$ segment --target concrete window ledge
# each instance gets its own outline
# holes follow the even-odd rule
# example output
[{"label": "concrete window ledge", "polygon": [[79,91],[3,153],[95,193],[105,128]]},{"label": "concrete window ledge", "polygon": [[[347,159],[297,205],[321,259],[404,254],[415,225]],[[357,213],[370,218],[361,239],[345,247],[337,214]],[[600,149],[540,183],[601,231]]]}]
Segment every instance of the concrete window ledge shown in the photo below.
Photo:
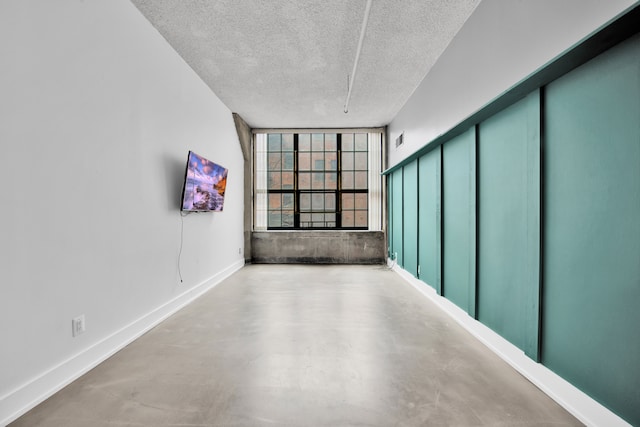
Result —
[{"label": "concrete window ledge", "polygon": [[251,241],[252,254],[251,261],[255,263],[309,263],[332,264],[383,264],[385,260],[385,240],[383,231],[268,231],[252,232]]}]

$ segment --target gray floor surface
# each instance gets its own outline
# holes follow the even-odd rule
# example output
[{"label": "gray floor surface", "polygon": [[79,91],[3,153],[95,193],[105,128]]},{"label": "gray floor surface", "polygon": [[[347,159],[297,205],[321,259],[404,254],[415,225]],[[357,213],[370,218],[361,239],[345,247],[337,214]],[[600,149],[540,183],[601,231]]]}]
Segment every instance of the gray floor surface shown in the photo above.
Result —
[{"label": "gray floor surface", "polygon": [[248,265],[121,351],[14,422],[11,427],[26,426],[94,427],[111,426],[539,426],[577,426],[582,424],[505,363],[395,273],[382,266],[358,266]]}]

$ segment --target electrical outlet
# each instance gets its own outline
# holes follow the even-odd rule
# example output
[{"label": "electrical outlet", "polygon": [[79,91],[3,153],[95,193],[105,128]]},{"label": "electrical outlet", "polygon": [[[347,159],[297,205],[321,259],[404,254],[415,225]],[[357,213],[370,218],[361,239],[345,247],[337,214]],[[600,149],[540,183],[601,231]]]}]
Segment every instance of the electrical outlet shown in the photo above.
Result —
[{"label": "electrical outlet", "polygon": [[85,318],[84,314],[79,316],[72,319],[72,336],[75,337],[85,332],[86,328],[85,322]]}]

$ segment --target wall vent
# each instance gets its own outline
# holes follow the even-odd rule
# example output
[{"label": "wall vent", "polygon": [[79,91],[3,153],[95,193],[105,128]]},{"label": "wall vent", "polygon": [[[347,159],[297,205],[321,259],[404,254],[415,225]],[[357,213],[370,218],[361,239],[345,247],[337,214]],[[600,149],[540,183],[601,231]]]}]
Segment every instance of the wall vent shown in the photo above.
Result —
[{"label": "wall vent", "polygon": [[396,148],[402,145],[404,141],[404,133],[401,133],[396,139],[395,144]]}]

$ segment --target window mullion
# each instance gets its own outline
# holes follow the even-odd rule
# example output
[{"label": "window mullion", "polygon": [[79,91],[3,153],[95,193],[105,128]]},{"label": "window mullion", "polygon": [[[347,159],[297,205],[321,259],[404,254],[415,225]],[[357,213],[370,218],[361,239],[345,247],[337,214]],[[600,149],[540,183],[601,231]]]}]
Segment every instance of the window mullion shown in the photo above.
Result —
[{"label": "window mullion", "polygon": [[337,178],[336,201],[336,228],[342,228],[342,134],[338,132],[337,139]]},{"label": "window mullion", "polygon": [[293,137],[294,141],[294,226],[293,224],[294,229],[300,228],[300,195],[298,179],[298,172],[299,162],[298,155],[299,151],[298,146],[299,134],[294,133]]}]

